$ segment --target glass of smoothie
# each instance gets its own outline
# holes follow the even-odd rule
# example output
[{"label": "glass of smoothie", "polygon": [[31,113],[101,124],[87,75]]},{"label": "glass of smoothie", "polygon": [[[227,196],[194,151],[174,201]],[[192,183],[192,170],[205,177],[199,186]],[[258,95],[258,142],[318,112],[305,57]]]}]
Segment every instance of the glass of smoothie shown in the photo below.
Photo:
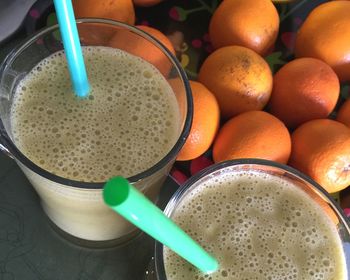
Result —
[{"label": "glass of smoothie", "polygon": [[125,177],[155,203],[161,187],[189,132],[192,118],[192,97],[187,77],[176,58],[157,40],[137,28],[114,21],[98,19],[83,19],[77,21],[88,77],[91,89],[87,98],[79,99],[73,92],[58,26],[52,26],[34,35],[7,56],[0,69],[0,147],[17,162],[41,198],[42,207],[54,226],[68,237],[92,246],[121,243],[135,235],[137,229],[104,205],[101,194],[104,183],[110,178],[117,175]]},{"label": "glass of smoothie", "polygon": [[188,180],[171,198],[164,211],[172,219],[219,261],[220,269],[216,272],[209,275],[205,275],[165,247],[157,242],[155,256],[155,272],[150,279],[165,280],[190,279],[196,280],[239,279],[348,279],[350,240],[350,231],[349,226],[342,212],[326,191],[310,179],[299,172],[287,166],[264,160],[247,159],[223,162],[209,167]]}]

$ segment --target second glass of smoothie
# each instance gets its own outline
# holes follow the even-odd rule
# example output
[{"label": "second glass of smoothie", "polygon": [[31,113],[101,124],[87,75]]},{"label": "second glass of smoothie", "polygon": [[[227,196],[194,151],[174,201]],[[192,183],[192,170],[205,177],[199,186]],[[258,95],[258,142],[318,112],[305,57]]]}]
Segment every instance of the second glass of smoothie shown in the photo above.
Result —
[{"label": "second glass of smoothie", "polygon": [[220,280],[231,279],[307,279],[348,280],[349,267],[350,229],[345,217],[335,203],[323,189],[310,179],[299,172],[287,166],[265,160],[251,159],[229,161],[214,165],[191,178],[175,193],[165,209],[167,215],[219,261],[220,269],[209,275],[204,274],[163,245],[157,243],[155,258],[156,273],[152,277],[157,280],[204,279]]},{"label": "second glass of smoothie", "polygon": [[[73,93],[62,43],[57,26],[50,27],[35,35],[10,54],[0,69],[1,129],[0,146],[14,158],[39,194],[44,210],[53,223],[70,237],[96,242],[122,242],[134,234],[135,228],[107,207],[102,201],[101,190],[105,181],[114,176],[119,175],[126,177],[152,200],[156,203],[160,188],[189,132],[192,115],[192,99],[186,75],[173,55],[157,41],[142,31],[122,23],[105,20],[78,20],[78,26],[91,90],[87,99],[80,99]],[[158,63],[147,61],[147,52],[155,52],[159,57]]]}]

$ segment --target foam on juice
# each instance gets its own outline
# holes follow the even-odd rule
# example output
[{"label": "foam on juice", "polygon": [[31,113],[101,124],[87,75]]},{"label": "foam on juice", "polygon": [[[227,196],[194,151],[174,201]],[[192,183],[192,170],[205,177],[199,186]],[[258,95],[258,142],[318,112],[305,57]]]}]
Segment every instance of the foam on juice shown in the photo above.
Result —
[{"label": "foam on juice", "polygon": [[105,47],[83,47],[84,54],[91,90],[88,98],[83,100],[76,97],[72,90],[64,52],[56,53],[40,62],[17,86],[11,111],[11,127],[14,141],[23,154],[43,168],[62,177],[80,181],[102,182],[117,174],[128,177],[146,170],[163,158],[175,144],[179,134],[179,112],[176,99],[170,86],[158,70],[148,63],[123,51]]},{"label": "foam on juice", "polygon": [[204,275],[167,248],[164,248],[164,258],[167,280],[190,279],[198,280],[237,279],[241,280],[264,279],[276,280],[281,279],[332,279],[336,280],[347,279],[346,265],[341,242],[335,226],[328,216],[324,214],[323,209],[311,199],[302,190],[298,189],[291,183],[276,176],[257,172],[228,172],[212,177],[198,186],[182,200],[171,217],[178,224],[207,250],[217,257],[220,264],[220,270],[210,275]]}]

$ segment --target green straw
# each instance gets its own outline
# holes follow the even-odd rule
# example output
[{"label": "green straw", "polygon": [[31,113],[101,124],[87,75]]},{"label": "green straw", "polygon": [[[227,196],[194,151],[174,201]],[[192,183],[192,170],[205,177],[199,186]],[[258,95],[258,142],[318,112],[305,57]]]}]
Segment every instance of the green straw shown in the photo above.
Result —
[{"label": "green straw", "polygon": [[219,266],[217,260],[210,255],[197,243],[190,237],[171,220],[157,207],[123,177],[114,177],[105,184],[103,191],[103,197],[106,204],[119,214],[139,228],[160,242],[165,245],[199,269],[205,273],[211,273],[217,270]]}]

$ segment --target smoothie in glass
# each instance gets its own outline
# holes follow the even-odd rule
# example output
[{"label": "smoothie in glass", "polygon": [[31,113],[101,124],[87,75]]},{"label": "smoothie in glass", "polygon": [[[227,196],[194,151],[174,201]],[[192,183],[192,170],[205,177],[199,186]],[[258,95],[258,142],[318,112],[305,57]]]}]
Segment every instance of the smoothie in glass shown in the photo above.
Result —
[{"label": "smoothie in glass", "polygon": [[212,274],[206,276],[167,248],[157,251],[158,255],[156,259],[158,278],[162,280],[193,279],[201,280],[206,279],[338,279],[348,279],[343,243],[344,237],[349,238],[349,233],[347,225],[343,228],[343,237],[338,229],[342,222],[336,215],[330,216],[324,211],[325,207],[332,209],[325,201],[322,205],[314,199],[318,189],[306,188],[307,183],[300,180],[291,173],[280,168],[260,165],[231,165],[212,166],[212,171],[191,183],[174,197],[165,210],[171,218],[219,261],[220,269]]},{"label": "smoothie in glass", "polygon": [[[0,68],[0,148],[12,156],[26,175],[41,198],[41,203],[46,214],[56,227],[68,237],[88,246],[107,246],[123,242],[135,234],[136,228],[106,206],[102,198],[102,189],[105,181],[114,176],[124,176],[150,199],[156,203],[162,185],[178,153],[185,141],[190,129],[192,114],[192,99],[186,75],[177,60],[159,43],[137,28],[113,21],[98,19],[78,20],[78,28],[88,31],[82,40],[84,57],[91,90],[88,97],[84,99],[77,98],[72,89],[62,43],[57,35],[58,26],[50,27],[35,35],[11,53]],[[128,45],[123,49],[111,48],[105,38],[100,42],[87,40],[87,34],[95,39],[106,30],[111,36],[116,32],[126,32],[130,41],[147,42],[149,48],[156,48],[169,67],[169,73],[161,73],[156,66],[142,59],[142,49],[138,55],[128,52]],[[88,244],[84,241],[94,242]]]},{"label": "smoothie in glass", "polygon": [[11,113],[11,127],[15,143],[22,153],[42,168],[61,177],[84,182],[103,182],[116,175],[130,177],[146,170],[162,159],[176,143],[180,129],[180,117],[176,99],[171,87],[155,67],[139,58],[117,49],[96,47],[82,47],[91,88],[87,99],[77,98],[72,91],[64,52],[55,53],[38,64],[16,87]]}]

